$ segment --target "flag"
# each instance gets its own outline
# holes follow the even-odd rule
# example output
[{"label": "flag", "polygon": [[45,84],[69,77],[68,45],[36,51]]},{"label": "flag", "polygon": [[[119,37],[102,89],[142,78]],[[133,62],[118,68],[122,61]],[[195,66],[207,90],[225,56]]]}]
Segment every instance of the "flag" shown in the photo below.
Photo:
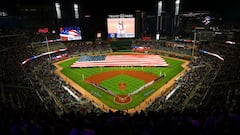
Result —
[{"label": "flag", "polygon": [[[85,61],[78,60],[70,66],[73,67],[96,67],[101,66],[99,67],[110,66],[159,66],[163,67],[168,66],[167,62],[161,57],[159,55],[147,54],[130,54],[128,55],[109,55],[104,58],[106,59],[96,60],[96,57],[97,56],[88,56],[87,60],[86,62],[86,57],[84,57]],[[95,60],[93,60],[92,62],[91,57],[93,57]]]},{"label": "flag", "polygon": [[220,55],[214,53],[203,50],[199,50],[199,52],[213,56],[214,56],[223,61],[224,61],[224,57],[223,59]]}]

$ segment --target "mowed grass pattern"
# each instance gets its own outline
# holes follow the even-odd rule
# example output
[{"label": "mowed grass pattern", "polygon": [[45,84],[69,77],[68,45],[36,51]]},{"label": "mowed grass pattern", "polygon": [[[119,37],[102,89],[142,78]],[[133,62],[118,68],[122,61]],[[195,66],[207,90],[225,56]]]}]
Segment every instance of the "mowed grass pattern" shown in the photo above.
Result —
[{"label": "mowed grass pattern", "polygon": [[[106,80],[103,81],[99,84],[102,86],[110,91],[111,91],[116,95],[127,95],[137,89],[144,85],[144,81],[127,75],[117,75],[119,76],[115,76]],[[119,83],[125,83],[125,89],[121,89],[119,85],[121,84]]]},{"label": "mowed grass pattern", "polygon": [[[181,64],[185,63],[182,61],[169,58],[164,58],[169,65],[168,67],[103,67],[81,68],[73,68],[69,67],[79,58],[73,58],[58,64],[63,68],[61,72],[70,79],[86,90],[94,96],[96,97],[111,108],[119,110],[124,110],[133,108],[137,106],[147,98],[155,92],[176,75],[184,69],[181,65]],[[162,74],[166,75],[166,76],[157,82],[150,86],[146,88],[137,94],[133,96],[132,95],[132,100],[130,103],[126,104],[118,104],[114,102],[114,97],[95,87],[89,84],[84,81],[84,78],[86,78],[101,72],[112,71],[114,70],[135,70],[139,71],[148,72],[159,76]],[[111,89],[113,93],[117,93],[120,91],[117,89]],[[135,89],[134,87],[133,90],[135,90],[140,87],[137,84]]]}]

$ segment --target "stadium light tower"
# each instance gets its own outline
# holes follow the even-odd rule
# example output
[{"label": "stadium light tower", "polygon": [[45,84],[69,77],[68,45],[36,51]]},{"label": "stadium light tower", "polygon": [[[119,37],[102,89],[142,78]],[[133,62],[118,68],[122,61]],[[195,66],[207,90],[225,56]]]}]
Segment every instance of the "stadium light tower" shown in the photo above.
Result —
[{"label": "stadium light tower", "polygon": [[175,3],[175,14],[176,16],[179,15],[179,12],[180,0],[176,0]]},{"label": "stadium light tower", "polygon": [[59,2],[57,2],[56,1],[55,6],[57,17],[57,19],[62,19],[61,8],[61,6]]},{"label": "stadium light tower", "polygon": [[158,5],[157,16],[157,31],[161,30],[162,28],[162,1],[158,1]]},{"label": "stadium light tower", "polygon": [[156,28],[158,33],[157,34],[161,33],[159,32],[162,31],[162,1],[158,1],[157,15],[157,28]]},{"label": "stadium light tower", "polygon": [[175,8],[174,21],[174,29],[175,31],[178,26],[179,22],[179,11],[180,7],[179,9],[180,5],[180,0],[175,0]]},{"label": "stadium light tower", "polygon": [[194,60],[194,53],[196,44],[197,40],[196,42],[197,33],[197,29],[194,29],[194,39],[192,49],[192,57]]},{"label": "stadium light tower", "polygon": [[75,19],[79,19],[79,6],[76,2],[75,4],[74,2],[73,7]]}]

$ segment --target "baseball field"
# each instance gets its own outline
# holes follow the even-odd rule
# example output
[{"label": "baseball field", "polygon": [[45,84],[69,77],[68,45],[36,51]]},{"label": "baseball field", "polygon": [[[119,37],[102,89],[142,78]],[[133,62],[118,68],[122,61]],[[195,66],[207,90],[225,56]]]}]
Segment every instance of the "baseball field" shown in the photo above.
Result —
[{"label": "baseball field", "polygon": [[130,66],[99,67],[73,68],[70,66],[80,58],[78,57],[75,58],[70,58],[66,60],[58,62],[54,64],[57,68],[56,73],[68,84],[78,91],[90,101],[101,109],[106,111],[110,110],[115,111],[119,110],[123,111],[134,112],[144,109],[152,102],[158,97],[168,94],[168,90],[174,83],[175,79],[187,69],[186,66],[188,61],[181,60],[175,58],[163,57],[169,66],[165,67],[153,66],[136,66],[138,67]]}]

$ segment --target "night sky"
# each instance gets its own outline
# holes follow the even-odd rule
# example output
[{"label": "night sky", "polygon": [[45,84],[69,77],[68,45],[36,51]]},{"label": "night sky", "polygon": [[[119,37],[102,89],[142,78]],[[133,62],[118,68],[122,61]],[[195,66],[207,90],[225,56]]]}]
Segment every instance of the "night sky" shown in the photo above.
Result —
[{"label": "night sky", "polygon": [[[77,1],[81,4],[84,9],[96,12],[114,12],[133,11],[138,9],[143,10],[150,11],[154,10],[156,4],[158,0],[136,0],[132,1],[128,0],[115,0],[111,2],[110,0],[37,0],[39,1],[31,0],[1,0],[1,2],[0,7],[9,8],[11,7],[9,6],[15,3],[37,3],[39,4],[50,3],[54,1]],[[223,1],[217,0],[180,0],[182,5],[181,4],[181,9],[185,11],[198,10],[204,10],[219,11],[224,12],[224,10],[228,11],[232,9],[240,9],[240,1],[238,0],[227,0]],[[163,0],[166,6],[167,5],[172,2],[174,3],[174,0]]]},{"label": "night sky", "polygon": [[[158,0],[133,0],[135,1],[127,0],[116,0],[112,1],[106,0],[57,0],[58,1],[78,1],[80,4],[81,11],[83,11],[83,14],[90,14],[94,17],[100,18],[104,17],[104,18],[109,14],[115,14],[126,13],[124,14],[132,13],[136,10],[155,12],[157,7],[156,5]],[[180,0],[181,2],[180,12],[203,11],[205,10],[215,12],[225,17],[226,18],[234,20],[240,20],[240,0],[227,0],[223,1],[217,0]],[[16,6],[16,3],[36,3],[41,4],[50,3],[54,3],[55,0],[37,0],[39,1],[31,0],[1,0],[0,5],[0,10],[11,9],[13,9],[14,5]],[[174,7],[173,5],[175,0],[163,0],[163,4],[166,5],[162,8],[167,11]],[[9,5],[13,5],[13,7],[11,6]]]},{"label": "night sky", "polygon": [[[135,10],[148,11],[152,12],[156,12],[157,7],[156,5],[158,0],[144,0],[132,1],[126,0],[116,1],[110,2],[106,0],[101,0],[97,1],[93,0],[84,0],[82,3],[82,8],[85,14],[90,13],[93,17],[98,18],[105,18],[109,14],[130,13],[134,13]],[[181,0],[180,13],[183,12],[205,11],[209,11],[217,14],[222,17],[224,21],[240,22],[240,0],[228,0],[224,1],[216,0]],[[163,4],[166,5],[162,8],[167,12],[173,8],[174,8],[174,6],[175,0],[163,0]]]}]

